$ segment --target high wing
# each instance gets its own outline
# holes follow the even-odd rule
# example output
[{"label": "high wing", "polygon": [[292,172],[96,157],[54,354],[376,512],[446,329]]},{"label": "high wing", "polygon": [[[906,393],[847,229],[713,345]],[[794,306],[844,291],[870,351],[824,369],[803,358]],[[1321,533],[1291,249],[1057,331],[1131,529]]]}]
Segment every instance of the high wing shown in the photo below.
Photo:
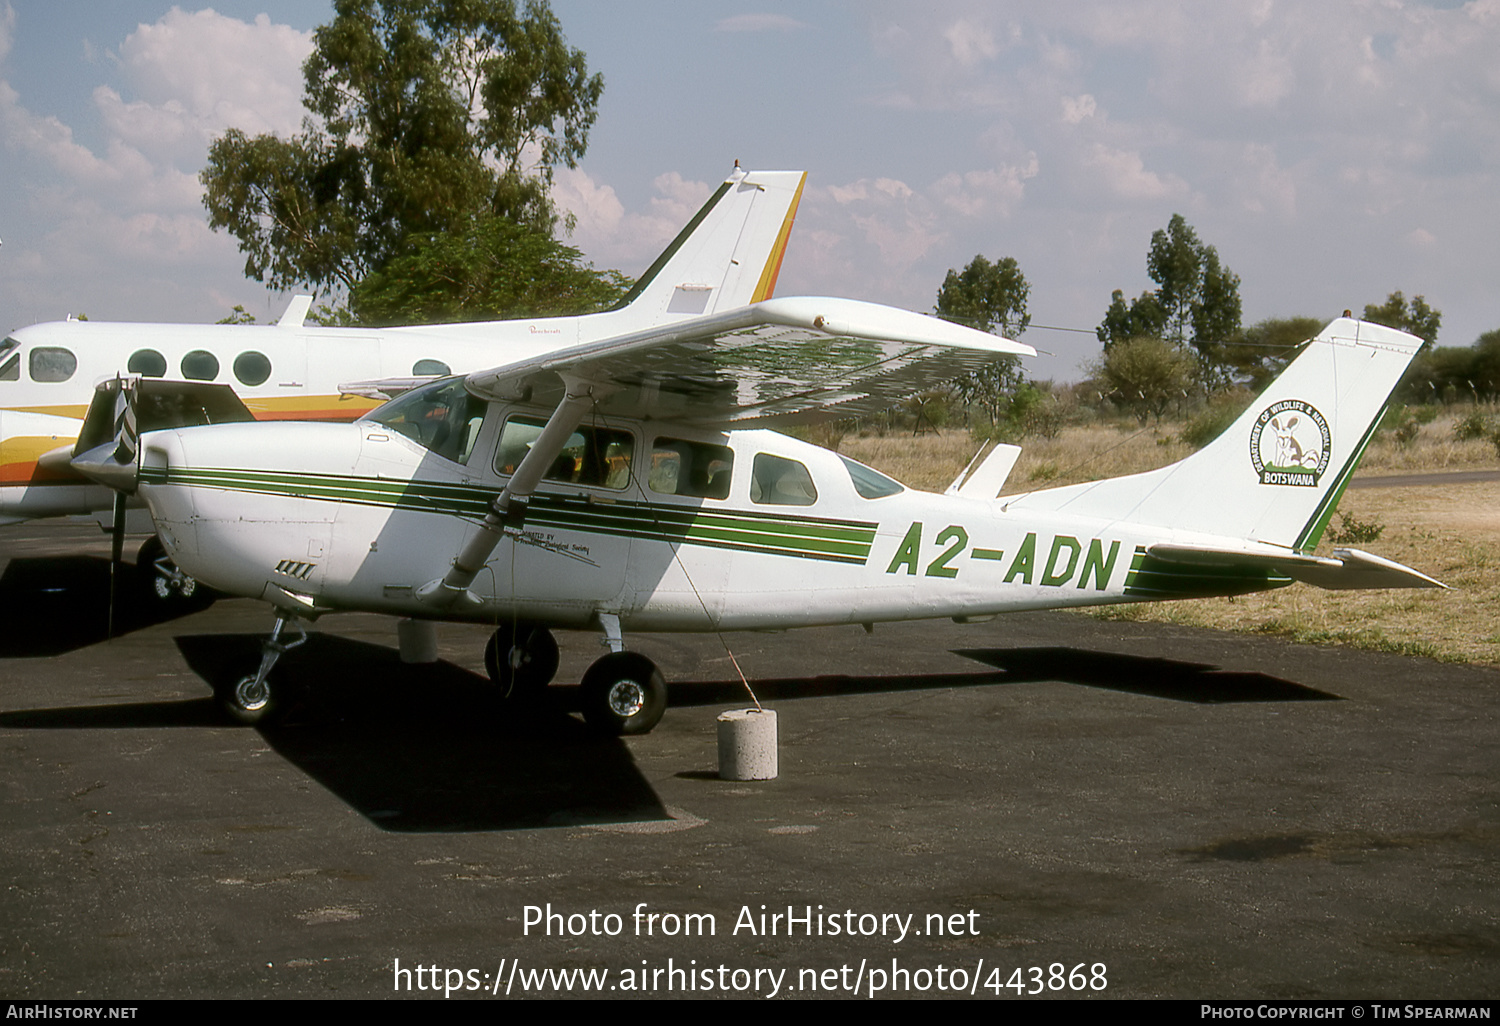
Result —
[{"label": "high wing", "polygon": [[565,379],[600,387],[595,402],[599,412],[716,425],[782,425],[872,414],[926,388],[947,382],[1004,355],[1036,355],[1028,345],[917,313],[853,300],[798,297],[763,301],[739,309],[565,349],[534,359],[471,374],[466,379],[470,392],[499,402],[523,398],[553,406],[563,400]]},{"label": "high wing", "polygon": [[418,597],[438,610],[479,601],[467,588],[505,533],[520,533],[532,493],[576,426],[589,414],[655,417],[712,425],[785,424],[876,412],[922,389],[948,381],[1001,355],[1035,354],[1030,346],[916,313],[863,302],[823,298],[770,299],[727,313],[709,315],[558,351],[518,363],[468,375],[465,387],[480,397],[496,401],[523,400],[545,403],[555,409],[475,533],[454,559],[446,575],[417,589]]}]

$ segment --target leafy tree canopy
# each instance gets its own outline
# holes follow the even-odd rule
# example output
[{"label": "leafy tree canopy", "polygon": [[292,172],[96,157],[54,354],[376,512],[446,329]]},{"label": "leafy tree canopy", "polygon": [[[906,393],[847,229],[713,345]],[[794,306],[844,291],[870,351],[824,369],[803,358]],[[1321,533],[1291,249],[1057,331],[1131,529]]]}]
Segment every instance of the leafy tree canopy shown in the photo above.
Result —
[{"label": "leafy tree canopy", "polygon": [[[1024,333],[1031,319],[1026,309],[1029,295],[1029,284],[1014,258],[1008,257],[992,262],[982,255],[978,255],[960,272],[949,270],[938,292],[936,311],[941,318],[984,331],[1014,338]],[[956,383],[956,389],[963,403],[983,407],[994,425],[1011,403],[1023,381],[1017,357],[1001,357]]]},{"label": "leafy tree canopy", "polygon": [[1122,341],[1146,337],[1162,338],[1180,346],[1193,345],[1206,369],[1217,365],[1223,358],[1223,344],[1234,339],[1241,326],[1240,277],[1222,264],[1215,248],[1203,243],[1181,214],[1173,214],[1167,227],[1154,233],[1147,256],[1147,272],[1159,286],[1126,305],[1122,290],[1116,290],[1104,320],[1095,331],[1107,350]]},{"label": "leafy tree canopy", "polygon": [[1425,344],[1424,349],[1435,344],[1441,320],[1441,312],[1428,306],[1423,296],[1419,295],[1408,302],[1400,290],[1391,293],[1383,305],[1367,304],[1364,309],[1364,320],[1396,328],[1422,338]]},{"label": "leafy tree canopy", "polygon": [[494,216],[474,219],[459,230],[410,237],[399,253],[353,288],[350,297],[350,309],[361,323],[377,325],[444,322],[580,314],[607,308],[622,297],[632,282],[615,271],[598,272],[581,264],[579,251],[555,241],[550,234],[535,227]]},{"label": "leafy tree canopy", "polygon": [[546,0],[334,0],[335,19],[314,32],[315,51],[304,65],[306,119],[302,132],[287,140],[232,129],[212,144],[202,178],[211,227],[233,233],[246,257],[246,275],[275,287],[348,288],[392,259],[408,236],[462,230],[476,218],[500,216],[550,230],[556,218],[547,192],[557,165],[574,166],[584,151],[603,88],[601,75],[588,75],[583,52],[569,48]]},{"label": "leafy tree canopy", "polygon": [[1106,349],[1095,371],[1096,377],[1111,389],[1109,396],[1116,404],[1132,411],[1143,426],[1153,415],[1158,423],[1171,404],[1183,398],[1194,383],[1195,361],[1185,349],[1163,339],[1151,338],[1135,338],[1118,342]]},{"label": "leafy tree canopy", "polygon": [[1259,391],[1281,372],[1307,340],[1314,338],[1324,327],[1324,321],[1311,317],[1268,318],[1244,330],[1237,343],[1224,348],[1224,364],[1254,390]]},{"label": "leafy tree canopy", "polygon": [[978,255],[960,272],[949,270],[938,292],[936,311],[943,319],[1013,338],[1022,335],[1031,321],[1026,309],[1030,286],[1014,258],[1006,257],[992,263],[982,255]]}]

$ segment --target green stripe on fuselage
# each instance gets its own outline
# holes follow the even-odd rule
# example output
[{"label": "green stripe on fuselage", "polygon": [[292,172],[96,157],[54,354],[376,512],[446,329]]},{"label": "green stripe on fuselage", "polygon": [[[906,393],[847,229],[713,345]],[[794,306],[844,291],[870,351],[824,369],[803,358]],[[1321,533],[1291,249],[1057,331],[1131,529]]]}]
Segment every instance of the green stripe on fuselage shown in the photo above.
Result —
[{"label": "green stripe on fuselage", "polygon": [[[532,528],[545,527],[655,541],[862,564],[867,560],[878,527],[875,523],[738,510],[690,509],[667,505],[536,493],[528,505],[526,524]],[[272,471],[249,471],[221,468],[142,468],[142,482],[270,495],[470,518],[484,517],[496,493],[492,489],[428,481],[406,481],[337,475],[319,475]]]}]

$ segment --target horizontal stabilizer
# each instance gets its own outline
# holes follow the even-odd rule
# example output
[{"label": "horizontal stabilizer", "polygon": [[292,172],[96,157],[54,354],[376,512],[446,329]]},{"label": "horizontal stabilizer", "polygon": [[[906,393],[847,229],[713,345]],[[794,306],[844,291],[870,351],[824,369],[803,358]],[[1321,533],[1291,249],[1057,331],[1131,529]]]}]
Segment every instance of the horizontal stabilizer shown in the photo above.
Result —
[{"label": "horizontal stabilizer", "polygon": [[1402,564],[1356,549],[1335,549],[1332,558],[1291,552],[1274,552],[1200,547],[1158,543],[1147,548],[1147,554],[1164,562],[1225,570],[1232,569],[1273,573],[1329,590],[1416,588],[1447,588],[1442,583]]},{"label": "horizontal stabilizer", "polygon": [[983,447],[966,468],[946,490],[945,494],[982,499],[995,499],[1004,486],[1022,450],[1019,446],[1001,443],[996,445],[986,456]]}]

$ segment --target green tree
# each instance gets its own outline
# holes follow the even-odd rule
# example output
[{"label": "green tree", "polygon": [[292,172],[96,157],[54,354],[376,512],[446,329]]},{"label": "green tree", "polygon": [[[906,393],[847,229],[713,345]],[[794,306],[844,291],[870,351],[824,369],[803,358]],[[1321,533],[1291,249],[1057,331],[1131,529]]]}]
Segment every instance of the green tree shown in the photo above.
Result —
[{"label": "green tree", "polygon": [[378,325],[547,316],[588,313],[606,308],[622,298],[631,282],[616,271],[598,272],[581,264],[578,250],[561,244],[539,228],[493,216],[474,219],[460,230],[409,237],[401,252],[356,285],[350,295],[350,308],[361,323]]},{"label": "green tree", "polygon": [[1441,312],[1428,306],[1423,296],[1419,295],[1408,303],[1401,290],[1391,292],[1384,305],[1367,304],[1364,309],[1364,320],[1396,328],[1424,339],[1424,350],[1435,344],[1441,320]]},{"label": "green tree", "polygon": [[1026,310],[1029,293],[1029,285],[1015,258],[1005,257],[993,263],[982,255],[978,255],[960,272],[949,270],[938,292],[936,311],[943,319],[1012,338],[1022,335],[1029,324],[1030,317]]},{"label": "green tree", "polygon": [[1304,342],[1315,337],[1323,328],[1325,322],[1312,317],[1268,318],[1244,330],[1238,342],[1224,348],[1224,362],[1237,378],[1244,379],[1253,390],[1259,391],[1283,370]]},{"label": "green tree", "polygon": [[1158,423],[1170,405],[1184,397],[1194,381],[1195,361],[1185,349],[1159,338],[1139,338],[1120,341],[1106,349],[1095,371],[1096,377],[1111,389],[1109,396],[1116,404],[1132,411],[1143,426],[1153,415]]},{"label": "green tree", "polygon": [[211,227],[233,233],[246,257],[246,275],[277,288],[347,289],[392,259],[409,236],[461,230],[477,217],[504,216],[551,231],[556,216],[547,195],[557,165],[574,166],[585,149],[603,86],[601,75],[588,75],[583,52],[568,47],[547,0],[334,0],[335,19],[314,32],[314,53],[303,66],[307,111],[302,132],[287,140],[232,129],[212,144],[202,178]]},{"label": "green tree", "polygon": [[1158,287],[1126,305],[1122,290],[1115,291],[1104,319],[1095,331],[1106,349],[1124,341],[1147,337],[1159,337],[1180,346],[1192,346],[1197,352],[1205,382],[1212,383],[1222,366],[1225,344],[1234,341],[1241,327],[1240,278],[1221,262],[1215,247],[1204,244],[1181,214],[1173,214],[1167,227],[1154,233],[1147,256],[1147,271]]},{"label": "green tree", "polygon": [[[1015,259],[1009,256],[993,262],[982,255],[977,255],[962,271],[949,270],[937,294],[936,313],[944,319],[1010,338],[1019,337],[1028,328],[1030,317],[1026,309],[1030,286]],[[961,400],[967,405],[977,405],[986,411],[992,425],[998,423],[1023,381],[1018,360],[1014,357],[1000,357],[957,382],[955,386]]]}]

